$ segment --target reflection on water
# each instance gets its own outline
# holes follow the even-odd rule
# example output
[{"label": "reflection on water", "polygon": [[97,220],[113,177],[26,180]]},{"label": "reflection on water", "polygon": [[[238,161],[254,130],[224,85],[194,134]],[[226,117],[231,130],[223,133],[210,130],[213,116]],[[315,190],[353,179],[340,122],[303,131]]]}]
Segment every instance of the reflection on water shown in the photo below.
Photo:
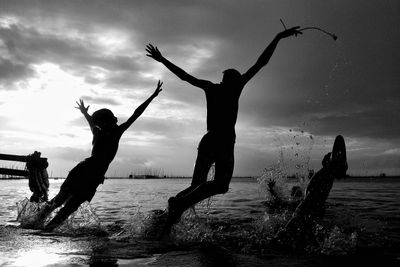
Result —
[{"label": "reflection on water", "polygon": [[36,248],[26,251],[22,251],[17,254],[15,260],[9,263],[16,266],[23,266],[32,267],[48,265],[59,263],[66,260],[67,256],[63,256],[59,254],[58,250],[56,254],[51,247],[46,247],[42,248]]},{"label": "reflection on water", "polygon": [[[41,266],[71,262],[82,263],[83,256],[79,256],[83,250],[90,249],[91,245],[88,241],[73,242],[71,238],[54,234],[44,234],[37,230],[30,230],[18,228],[12,226],[2,227],[0,229],[0,252],[0,263],[2,263],[6,266]],[[76,256],[71,257],[75,252]]]},{"label": "reflection on water", "polygon": [[[140,265],[149,264],[158,258],[154,255],[177,249],[161,243],[146,241],[137,234],[150,230],[149,225],[155,222],[152,210],[164,210],[169,196],[174,195],[189,184],[191,180],[176,179],[172,180],[108,180],[100,187],[91,204],[85,204],[72,219],[54,233],[45,233],[15,227],[17,214],[16,203],[30,194],[25,180],[1,181],[0,192],[2,199],[0,203],[0,263],[18,266],[37,266],[66,263],[87,264],[91,262],[104,262],[123,265],[135,264]],[[349,253],[357,246],[382,247],[393,251],[400,243],[400,216],[399,207],[400,181],[368,180],[336,180],[329,199],[325,225],[316,230],[320,236],[320,252],[327,255],[339,255]],[[222,245],[233,251],[247,254],[264,253],[261,248],[268,248],[268,242],[274,232],[289,218],[290,214],[273,215],[265,213],[265,209],[262,203],[266,196],[255,179],[234,180],[227,194],[213,197],[210,206],[206,203],[196,206],[196,213],[188,211],[174,230],[175,244],[187,244],[191,242],[209,242]],[[57,193],[62,180],[51,181],[50,198]]]}]

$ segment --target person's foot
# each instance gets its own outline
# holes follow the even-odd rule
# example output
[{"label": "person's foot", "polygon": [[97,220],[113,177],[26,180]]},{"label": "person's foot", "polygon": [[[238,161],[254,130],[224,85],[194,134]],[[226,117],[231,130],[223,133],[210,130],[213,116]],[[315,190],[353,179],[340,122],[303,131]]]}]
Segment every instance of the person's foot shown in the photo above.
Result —
[{"label": "person's foot", "polygon": [[62,214],[58,213],[53,219],[44,226],[44,230],[47,231],[52,231],[56,228],[60,226],[67,218],[68,217],[64,214]]},{"label": "person's foot", "polygon": [[43,226],[42,230],[45,232],[51,232],[61,224],[57,222],[56,223],[51,221],[47,224],[48,225]]},{"label": "person's foot", "polygon": [[337,176],[344,177],[348,168],[346,154],[346,149],[344,139],[341,135],[338,135],[335,140],[334,145],[332,151],[332,156],[331,165],[332,169],[335,173]]},{"label": "person's foot", "polygon": [[38,195],[34,193],[30,198],[30,202],[34,202],[37,203],[41,200],[40,199]]},{"label": "person's foot", "polygon": [[40,211],[37,219],[39,223],[43,221],[49,216],[52,211],[52,207],[50,203],[46,203]]},{"label": "person's foot", "polygon": [[157,239],[161,241],[162,240],[170,240],[169,236],[173,226],[179,219],[181,216],[184,210],[183,209],[179,204],[178,198],[174,197],[172,197],[168,199],[168,207],[164,215],[167,214],[167,218],[163,229],[161,233]]},{"label": "person's foot", "polygon": [[167,221],[171,221],[173,225],[174,224],[177,223],[176,222],[181,216],[185,209],[181,204],[180,199],[175,197],[171,197],[168,201],[168,216]]},{"label": "person's foot", "polygon": [[175,197],[170,197],[168,200],[168,211],[171,212],[171,211],[176,209],[177,207],[177,198]]}]

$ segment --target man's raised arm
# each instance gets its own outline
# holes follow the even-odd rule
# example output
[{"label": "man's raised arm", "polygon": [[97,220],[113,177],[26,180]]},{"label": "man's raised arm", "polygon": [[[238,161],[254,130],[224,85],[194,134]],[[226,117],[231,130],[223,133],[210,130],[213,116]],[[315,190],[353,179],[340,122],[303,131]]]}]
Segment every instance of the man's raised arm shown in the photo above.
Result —
[{"label": "man's raised arm", "polygon": [[247,72],[243,74],[244,83],[246,83],[263,67],[268,63],[272,55],[273,54],[278,43],[281,39],[294,35],[297,36],[297,34],[302,34],[302,32],[298,30],[300,26],[296,26],[279,33],[276,36],[263,52],[256,62]]},{"label": "man's raised arm", "polygon": [[152,45],[153,44],[148,44],[146,47],[147,56],[148,56],[159,62],[163,63],[168,69],[181,79],[188,82],[194,86],[204,89],[213,84],[209,81],[197,79],[186,72],[182,69],[175,65],[164,57],[162,55],[158,48]]}]

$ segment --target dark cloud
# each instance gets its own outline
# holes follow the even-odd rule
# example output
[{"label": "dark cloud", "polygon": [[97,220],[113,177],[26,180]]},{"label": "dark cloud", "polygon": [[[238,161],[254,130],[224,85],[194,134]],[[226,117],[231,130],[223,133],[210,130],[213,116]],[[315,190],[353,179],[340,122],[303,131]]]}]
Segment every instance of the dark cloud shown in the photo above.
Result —
[{"label": "dark cloud", "polygon": [[336,133],[340,133],[346,136],[353,137],[368,137],[376,139],[395,139],[399,138],[400,128],[400,120],[399,116],[400,112],[400,105],[388,108],[384,106],[380,108],[371,108],[365,111],[356,112],[345,114],[334,114],[325,116],[320,118],[316,117],[312,117],[310,120],[310,124],[312,125],[313,133],[320,135],[335,135]]},{"label": "dark cloud", "polygon": [[[257,58],[277,33],[283,29],[278,19],[283,19],[287,25],[318,26],[337,34],[339,38],[336,42],[322,33],[310,30],[297,38],[291,38],[281,41],[267,66],[261,70],[245,88],[240,101],[239,123],[252,127],[293,127],[300,126],[312,134],[333,136],[339,133],[355,138],[370,138],[370,145],[387,140],[394,147],[398,147],[400,90],[400,77],[398,73],[400,58],[400,29],[398,25],[400,2],[396,1],[366,2],[361,0],[324,2],[318,1],[231,1],[183,1],[173,0],[163,4],[159,1],[2,1],[0,10],[1,18],[15,17],[8,25],[0,23],[0,81],[7,90],[13,84],[35,76],[35,65],[47,62],[55,64],[65,71],[83,79],[88,84],[110,89],[110,94],[84,96],[85,100],[94,104],[117,106],[120,98],[114,96],[114,90],[123,90],[123,97],[127,99],[145,99],[145,91],[155,87],[157,77],[147,77],[157,63],[145,56],[144,47],[148,42],[157,45],[166,57],[196,77],[218,83],[222,76],[221,71],[227,68],[236,68],[243,73],[256,62]],[[173,109],[182,112],[193,111],[205,116],[205,102],[204,93],[179,79],[159,65],[163,70],[164,89],[162,97],[177,105],[158,103],[164,110]],[[135,123],[134,132],[141,133],[151,132],[164,137],[170,151],[173,146],[173,139],[185,135],[191,124],[200,132],[201,118],[194,122],[174,118],[158,119],[143,117]],[[254,152],[245,145],[241,150],[244,156],[238,155],[244,161],[238,164],[240,170],[251,170],[253,166],[262,166],[262,160],[253,157],[252,161],[244,160],[251,154],[266,158],[270,156]],[[110,40],[113,36],[123,37],[126,48],[115,52],[112,43],[106,48],[98,42],[102,38]],[[154,151],[164,146],[160,142],[157,147],[150,147],[160,158],[166,155]],[[70,122],[74,125],[83,125],[84,120]],[[143,158],[150,155],[142,149]],[[199,64],[194,63],[193,59],[200,60]]]},{"label": "dark cloud", "polygon": [[[139,69],[136,57],[130,56],[121,56],[104,54],[103,48],[89,39],[74,39],[67,36],[65,37],[56,33],[42,33],[34,28],[15,24],[8,28],[0,28],[0,40],[11,45],[7,45],[8,55],[20,63],[15,63],[8,60],[2,60],[0,63],[0,74],[12,81],[20,79],[22,75],[26,76],[34,74],[31,68],[32,64],[51,63],[57,64],[62,69],[78,76],[83,76],[89,82],[96,84],[102,82],[110,86],[118,87],[122,85],[126,87],[132,84],[133,81],[138,80],[138,71]],[[107,71],[106,77],[102,79],[95,78],[97,73],[95,67]]]},{"label": "dark cloud", "polygon": [[0,84],[3,86],[0,86],[0,90],[3,89],[7,90],[8,89],[15,89],[14,85],[13,87],[14,82],[24,80],[28,77],[34,75],[34,71],[31,69],[29,65],[21,64],[12,61],[7,59],[1,58],[0,59]]},{"label": "dark cloud", "polygon": [[[348,159],[348,164],[352,167],[351,174],[358,175],[378,175],[384,173],[387,175],[398,175],[398,166],[400,166],[400,154],[395,154],[393,155],[378,155],[368,156],[362,155],[358,157]],[[376,171],[379,170],[379,172]]]}]

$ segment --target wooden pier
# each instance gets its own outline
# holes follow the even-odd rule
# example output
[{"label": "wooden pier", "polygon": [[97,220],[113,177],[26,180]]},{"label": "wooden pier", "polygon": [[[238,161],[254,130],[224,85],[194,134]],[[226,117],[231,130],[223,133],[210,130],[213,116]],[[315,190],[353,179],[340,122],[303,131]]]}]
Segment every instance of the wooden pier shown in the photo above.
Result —
[{"label": "wooden pier", "polygon": [[[13,176],[17,176],[28,177],[30,171],[17,169],[4,168],[0,168],[0,174],[5,175]],[[30,156],[22,155],[2,154],[0,154],[0,160],[9,161],[28,162],[30,158]],[[40,157],[39,160],[43,162],[47,162],[47,158],[44,158]]]}]

